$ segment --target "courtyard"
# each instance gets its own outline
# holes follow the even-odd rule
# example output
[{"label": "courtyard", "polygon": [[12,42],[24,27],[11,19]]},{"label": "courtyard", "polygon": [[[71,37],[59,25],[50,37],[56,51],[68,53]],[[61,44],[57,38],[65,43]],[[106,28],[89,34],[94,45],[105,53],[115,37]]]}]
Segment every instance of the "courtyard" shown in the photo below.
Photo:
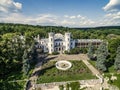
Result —
[{"label": "courtyard", "polygon": [[40,74],[38,80],[37,84],[38,83],[46,83],[57,82],[66,81],[81,80],[92,79],[96,78],[84,63],[80,60],[78,61],[79,60],[70,61],[70,60],[68,61],[72,63],[72,67],[67,70],[63,71],[65,70],[61,70],[57,69],[55,65],[56,61],[50,61],[45,64],[42,66],[42,71],[41,69]]},{"label": "courtyard", "polygon": [[[43,65],[40,64],[42,63],[38,63],[36,66],[38,67],[36,69],[38,73],[37,78],[35,74],[35,76],[37,79],[37,81],[35,85],[34,83],[34,87],[39,90],[38,88],[41,88],[43,90],[59,90],[59,85],[66,85],[66,84],[71,82],[75,82],[77,81],[81,83],[83,85],[80,85],[82,89],[82,87],[87,87],[86,90],[99,90],[101,88],[101,84],[100,79],[96,77],[96,74],[100,74],[98,70],[91,65],[88,61],[89,60],[86,54],[69,55],[61,54],[59,55],[49,55],[43,60],[45,61]],[[55,63],[62,60],[66,60],[69,61],[72,65],[72,67],[67,70],[63,71],[65,70],[60,70],[56,68],[55,64],[57,64]],[[104,84],[103,88],[104,86],[104,88],[108,88],[108,85],[105,79]]]}]

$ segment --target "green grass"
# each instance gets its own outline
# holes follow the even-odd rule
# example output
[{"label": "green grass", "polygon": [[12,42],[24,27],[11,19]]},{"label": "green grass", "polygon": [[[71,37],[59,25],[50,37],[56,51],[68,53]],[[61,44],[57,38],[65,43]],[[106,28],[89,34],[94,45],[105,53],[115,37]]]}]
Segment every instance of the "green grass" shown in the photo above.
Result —
[{"label": "green grass", "polygon": [[[113,85],[117,86],[120,90],[120,74],[117,74],[117,73],[114,68],[114,65],[112,65],[112,66],[108,68],[108,72],[104,72],[104,77],[106,77],[106,76],[110,78],[112,76],[111,73],[115,74],[113,75],[117,77],[117,80],[110,82],[108,82],[112,85]],[[89,60],[89,61],[95,68],[95,63],[96,61]]]},{"label": "green grass", "polygon": [[[112,75],[113,73],[113,75],[117,77],[117,80],[112,81],[108,81],[109,84],[114,85],[118,87],[120,90],[120,74],[117,74],[116,70],[114,69],[114,65],[112,65],[112,66],[108,68],[108,72],[104,72],[104,77],[106,77],[106,76],[110,78],[111,78]],[[112,73],[112,74],[111,74],[111,73]]]},{"label": "green grass", "polygon": [[89,59],[89,63],[95,67],[96,67],[96,61],[90,60]]},{"label": "green grass", "polygon": [[68,70],[65,71],[59,70],[55,67],[55,61],[51,61],[43,65],[43,69],[42,70],[40,73],[40,75],[38,79],[38,83],[46,83],[55,82],[68,81],[77,80],[92,79],[96,77],[94,76],[93,76],[91,72],[85,64],[81,61],[71,61],[72,65],[72,67]]},{"label": "green grass", "polygon": [[117,77],[117,80],[113,81],[113,83],[112,84],[116,86],[120,89],[120,74],[116,74],[115,76]]},{"label": "green grass", "polygon": [[[114,72],[114,76],[118,77],[117,78],[117,80],[112,80],[114,81],[110,80],[108,82],[109,84],[114,85],[118,87],[120,90],[120,74],[115,74]],[[112,75],[107,73],[107,74],[104,75],[108,77],[111,78]]]},{"label": "green grass", "polygon": [[108,68],[108,71],[111,73],[116,73],[115,68],[114,70],[114,65],[112,65],[112,66]]}]

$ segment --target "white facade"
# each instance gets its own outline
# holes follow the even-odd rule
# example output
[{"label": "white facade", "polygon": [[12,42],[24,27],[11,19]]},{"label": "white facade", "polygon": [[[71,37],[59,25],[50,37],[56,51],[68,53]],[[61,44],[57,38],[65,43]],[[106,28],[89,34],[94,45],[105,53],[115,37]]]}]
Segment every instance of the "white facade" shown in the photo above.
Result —
[{"label": "white facade", "polygon": [[65,35],[63,35],[59,33],[55,34],[53,32],[49,32],[51,33],[48,33],[48,38],[40,39],[39,36],[36,38],[35,39],[38,43],[37,47],[40,48],[42,48],[44,52],[49,52],[51,54],[53,52],[58,52],[63,53],[65,51],[70,51],[70,49],[77,47],[87,47],[89,43],[94,43],[92,44],[97,46],[103,41],[99,39],[77,39],[75,40],[71,38],[71,33],[65,33]]},{"label": "white facade", "polygon": [[75,40],[72,40],[71,37],[71,33],[65,33],[65,35],[63,35],[59,33],[55,34],[53,32],[49,32],[51,33],[48,33],[48,38],[44,39],[35,38],[37,39],[35,40],[39,43],[38,46],[39,47],[43,48],[44,52],[49,52],[51,54],[53,52],[58,52],[62,53],[66,50],[69,51],[70,49],[75,47]]}]

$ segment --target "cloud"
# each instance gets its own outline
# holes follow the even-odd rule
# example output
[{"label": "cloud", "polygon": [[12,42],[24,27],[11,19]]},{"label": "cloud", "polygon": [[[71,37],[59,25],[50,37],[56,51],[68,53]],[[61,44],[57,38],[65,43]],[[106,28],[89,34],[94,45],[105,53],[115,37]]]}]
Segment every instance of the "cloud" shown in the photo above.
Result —
[{"label": "cloud", "polygon": [[95,22],[89,19],[79,15],[65,16],[66,15],[62,16],[59,16],[51,14],[42,14],[34,16],[26,16],[22,14],[18,13],[11,13],[11,14],[3,16],[1,17],[0,15],[0,22],[11,23],[21,23],[26,24],[41,25],[51,25],[66,26],[73,27],[88,26],[92,26],[94,23]]},{"label": "cloud", "polygon": [[75,19],[77,17],[75,16],[70,16],[70,19]]},{"label": "cloud", "polygon": [[14,0],[0,0],[0,12],[7,13],[11,13],[20,11],[22,7],[22,4],[18,2],[14,2]]},{"label": "cloud", "polygon": [[68,15],[65,15],[61,16],[50,14],[41,14],[32,16],[28,16],[27,14],[27,16],[20,13],[12,13],[8,15],[8,14],[1,16],[0,14],[0,22],[9,23],[20,23],[25,24],[40,25],[45,25],[60,26],[76,27],[92,27],[101,26],[116,25],[120,25],[120,12],[115,12],[117,13],[112,13],[106,14],[102,19],[102,16],[100,20],[92,20],[85,16],[79,15],[71,15],[77,17],[75,18],[71,18],[73,19],[69,18],[72,16]]},{"label": "cloud", "polygon": [[10,14],[8,15],[10,16],[7,15],[0,17],[0,22],[9,23],[19,23],[26,24],[39,25],[37,24],[44,25],[55,25],[56,19],[57,16],[49,14],[42,14],[34,16],[26,16],[22,14],[18,13],[12,13]]},{"label": "cloud", "polygon": [[83,27],[88,26],[86,27],[90,26],[93,26],[95,22],[93,20],[89,19],[85,16],[79,15],[71,15],[73,16],[68,15],[64,15],[63,19],[60,23],[59,21],[59,25],[67,26],[76,27]]},{"label": "cloud", "polygon": [[105,15],[105,17],[110,18],[114,20],[119,19],[120,21],[120,12],[115,12],[117,13],[109,13]]},{"label": "cloud", "polygon": [[70,22],[69,20],[64,20],[60,22],[60,24],[66,26],[70,26],[75,25],[75,22],[73,21]]},{"label": "cloud", "polygon": [[120,0],[110,0],[108,4],[104,7],[102,8],[106,11],[116,11],[120,10]]},{"label": "cloud", "polygon": [[99,20],[99,25],[104,26],[111,26],[109,25],[113,26],[116,25],[114,26],[119,25],[120,25],[120,0],[110,0],[108,4],[104,7],[102,8],[106,11],[108,11],[107,14],[102,18],[104,19]]},{"label": "cloud", "polygon": [[120,12],[116,12],[112,13],[109,13],[105,15],[102,19],[97,22],[98,25],[101,26],[119,26],[120,24]]}]

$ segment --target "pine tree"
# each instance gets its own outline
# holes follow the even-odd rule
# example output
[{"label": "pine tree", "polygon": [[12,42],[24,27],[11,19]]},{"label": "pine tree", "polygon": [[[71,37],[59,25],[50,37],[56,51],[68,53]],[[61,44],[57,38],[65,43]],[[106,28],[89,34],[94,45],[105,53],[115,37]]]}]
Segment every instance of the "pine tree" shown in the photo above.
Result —
[{"label": "pine tree", "polygon": [[30,67],[29,60],[26,59],[24,63],[23,64],[23,71],[25,75],[27,75],[29,71]]},{"label": "pine tree", "polygon": [[94,48],[92,44],[90,42],[88,50],[88,54],[87,54],[90,59],[93,59],[94,57]]},{"label": "pine tree", "polygon": [[106,59],[108,55],[108,51],[107,46],[105,42],[101,43],[101,44],[98,48],[96,52],[97,57],[96,66],[99,70],[104,71],[108,70],[107,69],[105,63],[106,63]]},{"label": "pine tree", "polygon": [[114,66],[116,70],[120,70],[120,45],[117,49],[115,61]]},{"label": "pine tree", "polygon": [[97,60],[96,65],[97,68],[102,71],[106,71],[107,69],[105,65],[106,58],[101,54],[102,55],[97,56]]},{"label": "pine tree", "polygon": [[108,51],[107,44],[104,42],[102,42],[100,46],[98,48],[96,52],[96,54],[98,57],[101,53],[104,57],[105,55],[105,59],[108,55]]},{"label": "pine tree", "polygon": [[30,62],[29,62],[27,50],[24,51],[23,60],[23,65],[22,70],[25,75],[27,75],[30,69]]}]

